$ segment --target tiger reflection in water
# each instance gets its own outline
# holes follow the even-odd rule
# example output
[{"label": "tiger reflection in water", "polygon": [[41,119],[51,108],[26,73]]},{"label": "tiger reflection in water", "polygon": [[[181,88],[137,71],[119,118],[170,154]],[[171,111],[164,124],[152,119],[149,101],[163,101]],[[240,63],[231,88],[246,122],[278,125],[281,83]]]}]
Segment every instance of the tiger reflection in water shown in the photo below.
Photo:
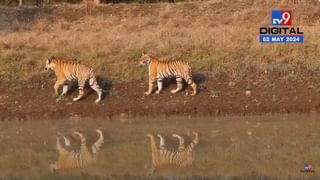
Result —
[{"label": "tiger reflection in water", "polygon": [[147,137],[149,137],[151,142],[152,160],[152,164],[151,173],[152,173],[159,168],[163,166],[170,165],[174,165],[179,167],[183,167],[187,166],[192,165],[194,159],[193,156],[195,146],[199,143],[199,137],[197,132],[193,132],[194,137],[191,142],[188,146],[185,146],[183,137],[177,134],[175,134],[171,135],[179,140],[179,146],[177,150],[168,150],[166,147],[164,138],[159,134],[157,135],[160,140],[159,148],[158,146],[157,146],[155,138],[152,134],[147,134]]},{"label": "tiger reflection in water", "polygon": [[77,131],[73,131],[73,135],[79,136],[81,144],[79,149],[73,150],[69,150],[70,144],[70,140],[64,136],[63,135],[64,143],[64,147],[61,143],[61,137],[58,137],[56,143],[56,147],[58,151],[59,155],[58,161],[54,163],[50,163],[50,169],[52,173],[59,171],[86,167],[93,164],[97,161],[98,154],[102,145],[104,141],[103,135],[101,130],[98,129],[96,130],[99,135],[99,137],[97,141],[91,146],[91,153],[89,150],[86,143],[86,139],[83,134]]}]

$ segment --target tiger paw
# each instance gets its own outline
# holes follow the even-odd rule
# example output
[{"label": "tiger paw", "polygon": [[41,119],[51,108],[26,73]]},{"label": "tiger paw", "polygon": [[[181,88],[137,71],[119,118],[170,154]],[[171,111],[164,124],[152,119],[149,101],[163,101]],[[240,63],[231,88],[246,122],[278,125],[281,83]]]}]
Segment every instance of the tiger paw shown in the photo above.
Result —
[{"label": "tiger paw", "polygon": [[77,97],[78,98],[73,98],[73,101],[79,101],[81,99]]},{"label": "tiger paw", "polygon": [[144,94],[146,95],[150,95],[152,93],[150,92],[145,92]]},{"label": "tiger paw", "polygon": [[177,92],[176,89],[174,89],[170,91],[172,94],[176,93]]},{"label": "tiger paw", "polygon": [[59,96],[56,100],[56,104],[57,103],[63,100],[63,96]]},{"label": "tiger paw", "polygon": [[194,96],[198,93],[195,92],[190,95],[193,96]]},{"label": "tiger paw", "polygon": [[157,90],[156,93],[156,94],[160,94],[161,91]]}]

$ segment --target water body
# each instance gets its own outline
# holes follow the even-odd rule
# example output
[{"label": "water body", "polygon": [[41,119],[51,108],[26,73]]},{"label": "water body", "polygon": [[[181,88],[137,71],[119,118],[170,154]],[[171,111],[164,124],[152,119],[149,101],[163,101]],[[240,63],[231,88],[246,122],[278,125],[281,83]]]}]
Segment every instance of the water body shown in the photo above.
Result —
[{"label": "water body", "polygon": [[[175,176],[208,176],[212,177],[223,176],[239,176],[264,175],[282,178],[289,176],[299,178],[308,176],[316,176],[320,170],[320,116],[316,114],[280,114],[278,115],[247,116],[201,117],[186,117],[182,116],[168,117],[115,117],[111,119],[92,119],[77,117],[61,120],[52,119],[44,120],[31,120],[23,122],[17,121],[5,121],[0,123],[0,140],[1,144],[0,165],[0,177],[8,177],[12,176],[23,177],[45,177],[50,175],[49,162],[57,160],[58,156],[55,147],[57,132],[69,136],[72,130],[79,130],[86,136],[89,147],[99,136],[94,130],[98,128],[102,130],[105,137],[105,143],[102,148],[96,165],[83,169],[66,172],[59,175],[74,175],[86,173],[91,176],[129,175],[136,176],[147,176],[151,166],[151,154],[150,141],[145,135],[149,133],[156,134],[160,133],[165,137],[169,148],[178,148],[178,142],[170,136],[175,132],[186,137],[186,145],[190,142],[189,134],[193,131],[200,132],[200,142],[195,150],[195,160],[193,166],[182,168],[167,167],[157,171],[155,175],[170,177]],[[311,174],[301,173],[304,163],[312,163],[315,173]],[[74,149],[79,145],[79,139],[70,136]]]}]

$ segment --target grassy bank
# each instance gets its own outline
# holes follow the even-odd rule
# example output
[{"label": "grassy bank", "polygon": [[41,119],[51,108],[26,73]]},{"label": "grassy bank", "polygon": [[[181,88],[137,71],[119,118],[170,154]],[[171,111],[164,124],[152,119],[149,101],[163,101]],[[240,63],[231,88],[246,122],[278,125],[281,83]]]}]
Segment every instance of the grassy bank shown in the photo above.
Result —
[{"label": "grassy bank", "polygon": [[[264,71],[277,71],[282,73],[298,75],[301,68],[313,71],[320,69],[320,13],[320,3],[316,1],[301,1],[294,3],[290,1],[248,1],[215,0],[206,2],[185,3],[171,4],[166,3],[156,4],[125,4],[105,5],[97,7],[93,10],[92,16],[86,16],[85,7],[78,5],[70,5],[48,6],[40,9],[27,7],[21,9],[1,7],[0,30],[0,75],[2,79],[10,79],[27,80],[35,76],[43,76],[47,74],[43,69],[45,58],[54,55],[59,57],[76,59],[94,67],[96,72],[117,80],[124,81],[146,78],[146,68],[138,67],[138,60],[141,53],[145,51],[164,59],[181,59],[191,62],[196,71],[213,76],[221,73],[225,73],[234,78],[240,78],[248,73]],[[259,27],[264,26],[270,26],[271,9],[291,9],[293,13],[293,26],[299,26],[305,35],[305,42],[301,44],[262,44],[258,43]]]}]

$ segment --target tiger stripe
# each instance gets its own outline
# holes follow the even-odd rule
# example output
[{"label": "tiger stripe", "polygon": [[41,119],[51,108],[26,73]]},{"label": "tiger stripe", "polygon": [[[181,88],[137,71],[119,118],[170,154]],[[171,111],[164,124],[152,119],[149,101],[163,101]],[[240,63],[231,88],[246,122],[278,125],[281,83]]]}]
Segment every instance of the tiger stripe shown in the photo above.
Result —
[{"label": "tiger stripe", "polygon": [[194,148],[199,142],[199,138],[198,133],[194,132],[193,133],[194,137],[191,142],[187,147],[185,147],[184,142],[184,138],[176,134],[173,134],[173,137],[178,138],[179,142],[179,146],[178,150],[169,150],[165,148],[165,143],[164,139],[160,134],[156,135],[159,137],[160,141],[160,145],[161,146],[157,147],[154,136],[151,134],[147,134],[147,137],[149,137],[151,142],[152,161],[152,165],[151,170],[152,173],[159,168],[168,165],[174,165],[179,167],[183,167],[187,166],[192,165],[193,161]]},{"label": "tiger stripe", "polygon": [[[103,134],[102,134],[101,130],[97,129],[96,131],[97,131],[99,135],[99,139],[92,145],[92,154],[89,150],[86,143],[86,138],[79,132],[76,131],[72,134],[79,136],[81,144],[79,149],[73,150],[68,150],[64,147],[62,146],[60,142],[60,138],[57,138],[56,145],[56,147],[58,151],[59,157],[57,162],[53,163],[50,164],[50,169],[52,173],[59,171],[63,171],[71,169],[82,168],[86,167],[93,164],[97,161],[98,153],[100,150],[100,148],[104,142]],[[70,146],[69,141],[68,139],[64,137],[65,142],[65,146]]]},{"label": "tiger stripe", "polygon": [[79,94],[76,98],[73,98],[73,101],[77,101],[81,99],[84,95],[84,89],[85,85],[89,80],[89,84],[92,89],[98,94],[98,98],[94,101],[97,103],[101,101],[102,95],[102,88],[98,85],[93,69],[85,65],[75,62],[58,59],[52,57],[48,59],[47,58],[45,69],[48,70],[50,69],[54,71],[57,78],[56,82],[54,86],[54,90],[57,95],[59,95],[58,88],[63,85],[63,91],[60,96],[60,97],[65,95],[68,91],[68,87],[65,82],[69,82],[76,81],[78,82],[78,86]]},{"label": "tiger stripe", "polygon": [[193,81],[192,76],[192,72],[191,67],[189,63],[178,60],[170,61],[161,61],[158,59],[154,57],[152,57],[147,54],[143,53],[141,57],[140,64],[141,65],[147,65],[149,73],[148,71],[149,76],[148,83],[148,91],[144,94],[149,95],[152,93],[153,89],[153,85],[156,81],[157,82],[158,90],[155,92],[158,94],[162,91],[163,83],[163,79],[168,78],[174,77],[176,79],[177,83],[177,88],[173,90],[171,90],[171,93],[176,93],[182,90],[183,86],[182,82],[184,79],[187,83],[187,84],[191,86],[193,90],[192,96],[196,95],[197,93],[197,86],[195,82]]}]

